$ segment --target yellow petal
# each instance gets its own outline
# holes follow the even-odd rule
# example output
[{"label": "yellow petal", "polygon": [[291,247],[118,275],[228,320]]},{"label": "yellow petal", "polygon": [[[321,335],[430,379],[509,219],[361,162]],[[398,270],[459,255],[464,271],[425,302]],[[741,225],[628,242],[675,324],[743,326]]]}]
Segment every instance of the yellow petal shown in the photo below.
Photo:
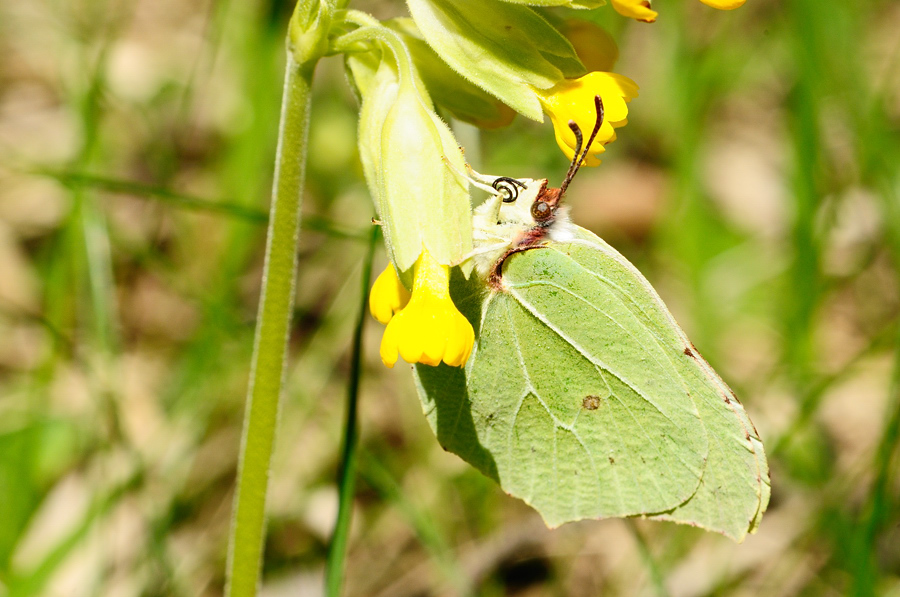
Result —
[{"label": "yellow petal", "polygon": [[394,314],[401,310],[409,301],[410,293],[401,283],[392,264],[389,263],[383,272],[376,279],[369,294],[369,306],[371,314],[381,323],[386,324],[390,321]]},{"label": "yellow petal", "polygon": [[705,4],[712,7],[723,10],[732,10],[738,8],[744,4],[746,0],[700,0]]},{"label": "yellow petal", "polygon": [[627,103],[638,94],[638,86],[627,77],[613,73],[594,71],[578,79],[565,79],[550,89],[537,92],[544,108],[551,118],[557,143],[569,159],[573,159],[577,138],[569,126],[569,121],[574,121],[580,129],[583,137],[588,136],[596,124],[597,114],[594,98],[599,95],[602,99],[604,108],[604,121],[595,140],[591,145],[584,164],[592,166],[600,163],[597,156],[604,151],[604,146],[617,138],[613,127],[623,126],[627,119],[628,110]]},{"label": "yellow petal", "polygon": [[420,315],[420,328],[416,331],[420,334],[422,348],[421,355],[417,360],[423,363],[434,366],[438,365],[443,358],[450,332],[444,306],[434,301],[428,301],[422,305],[428,311]]},{"label": "yellow petal", "polygon": [[443,361],[451,366],[460,366],[466,362],[468,354],[474,341],[474,334],[470,325],[466,319],[457,313],[453,318],[452,324],[454,328],[453,333],[449,336]]},{"label": "yellow petal", "polygon": [[380,347],[380,356],[384,365],[389,368],[393,368],[399,356],[396,335],[396,330],[389,327],[385,329]]},{"label": "yellow petal", "polygon": [[658,13],[650,8],[650,4],[649,0],[611,0],[614,9],[621,15],[641,21],[651,23],[656,20]]},{"label": "yellow petal", "polygon": [[421,363],[437,367],[441,361],[453,366],[463,366],[474,344],[474,332],[471,325],[456,308],[449,294],[449,267],[439,263],[424,249],[414,267],[413,274],[414,281],[412,295],[405,307],[393,316],[388,323],[382,341],[380,353],[385,366],[392,367],[399,357],[410,363]]}]

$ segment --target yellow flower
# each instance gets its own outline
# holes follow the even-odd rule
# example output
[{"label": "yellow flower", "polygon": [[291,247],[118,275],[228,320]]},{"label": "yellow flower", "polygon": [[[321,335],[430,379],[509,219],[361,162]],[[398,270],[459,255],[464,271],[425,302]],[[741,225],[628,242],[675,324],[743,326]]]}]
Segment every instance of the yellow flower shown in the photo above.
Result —
[{"label": "yellow flower", "polygon": [[651,5],[649,0],[611,0],[614,8],[621,15],[645,22],[651,23],[656,20],[658,13],[650,8]]},{"label": "yellow flower", "polygon": [[[650,0],[611,0],[614,9],[621,15],[641,21],[650,23],[656,20],[658,13],[651,9]],[[725,10],[733,10],[743,5],[746,0],[700,0],[705,4],[714,8]]]},{"label": "yellow flower", "polygon": [[723,10],[732,10],[737,8],[743,5],[746,0],[700,0],[705,4],[712,7]]},{"label": "yellow flower", "polygon": [[427,251],[423,251],[413,268],[413,289],[411,298],[406,306],[389,320],[383,336],[380,349],[381,359],[387,367],[392,368],[400,356],[409,363],[420,363],[436,366],[442,361],[451,366],[463,366],[467,360],[474,344],[474,332],[470,323],[456,308],[449,294],[449,267],[438,263]]},{"label": "yellow flower", "polygon": [[537,91],[543,107],[550,117],[553,124],[557,143],[570,160],[574,158],[576,138],[569,126],[569,121],[574,121],[579,127],[586,142],[595,125],[597,117],[594,96],[601,95],[604,109],[604,122],[585,159],[585,165],[596,166],[601,162],[596,156],[605,151],[604,145],[616,139],[615,129],[627,124],[627,102],[638,95],[638,87],[631,79],[614,73],[594,71],[578,79],[565,79],[547,91]]},{"label": "yellow flower", "polygon": [[385,269],[376,279],[372,287],[369,298],[369,308],[373,317],[383,324],[387,324],[395,313],[399,312],[409,302],[410,294],[397,277],[393,264],[389,263]]}]

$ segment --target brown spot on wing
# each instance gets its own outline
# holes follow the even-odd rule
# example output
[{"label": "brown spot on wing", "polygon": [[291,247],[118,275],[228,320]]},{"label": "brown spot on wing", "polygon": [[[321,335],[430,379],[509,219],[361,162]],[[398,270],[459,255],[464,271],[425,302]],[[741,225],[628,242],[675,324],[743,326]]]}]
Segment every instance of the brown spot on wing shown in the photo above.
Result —
[{"label": "brown spot on wing", "polygon": [[589,395],[584,397],[583,401],[582,406],[585,410],[597,410],[601,404],[601,400],[599,396],[593,395]]}]

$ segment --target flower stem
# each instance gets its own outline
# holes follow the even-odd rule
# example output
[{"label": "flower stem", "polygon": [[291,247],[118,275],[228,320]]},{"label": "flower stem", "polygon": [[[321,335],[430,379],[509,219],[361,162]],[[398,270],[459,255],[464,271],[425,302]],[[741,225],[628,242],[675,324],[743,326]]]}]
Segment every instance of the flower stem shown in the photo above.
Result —
[{"label": "flower stem", "polygon": [[363,266],[360,305],[353,338],[350,373],[347,394],[347,404],[339,484],[339,507],[334,532],[327,556],[325,574],[327,597],[338,597],[341,589],[351,516],[358,457],[358,427],[357,416],[358,394],[361,375],[361,364],[363,329],[367,316],[367,301],[372,269],[372,260],[379,229],[373,226],[366,258]]},{"label": "flower stem", "polygon": [[284,377],[288,339],[294,300],[297,265],[297,245],[300,221],[300,209],[306,162],[310,99],[313,64],[299,66],[289,51],[287,62],[263,279],[243,432],[229,548],[226,595],[230,597],[253,597],[258,590],[266,522],[265,509],[269,473]]}]

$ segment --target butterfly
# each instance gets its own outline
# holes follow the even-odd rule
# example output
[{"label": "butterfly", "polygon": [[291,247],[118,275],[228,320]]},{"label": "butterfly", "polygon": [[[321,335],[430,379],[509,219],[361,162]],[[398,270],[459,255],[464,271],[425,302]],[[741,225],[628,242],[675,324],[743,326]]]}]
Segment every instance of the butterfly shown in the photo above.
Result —
[{"label": "butterfly", "polygon": [[760,437],[739,400],[694,347],[645,277],[615,249],[571,220],[562,199],[603,122],[602,100],[596,98],[597,122],[582,153],[582,133],[574,122],[569,124],[578,139],[575,156],[560,188],[548,188],[548,180],[486,176],[470,172],[471,182],[492,195],[473,215],[474,275],[467,281],[460,275],[452,281],[453,299],[476,329],[476,344],[465,368],[416,366],[416,384],[428,419],[443,447],[469,462],[511,494],[536,508],[550,527],[577,520],[636,516],[687,524],[722,533],[738,542],[756,529],[769,501],[770,485],[766,457]]}]

